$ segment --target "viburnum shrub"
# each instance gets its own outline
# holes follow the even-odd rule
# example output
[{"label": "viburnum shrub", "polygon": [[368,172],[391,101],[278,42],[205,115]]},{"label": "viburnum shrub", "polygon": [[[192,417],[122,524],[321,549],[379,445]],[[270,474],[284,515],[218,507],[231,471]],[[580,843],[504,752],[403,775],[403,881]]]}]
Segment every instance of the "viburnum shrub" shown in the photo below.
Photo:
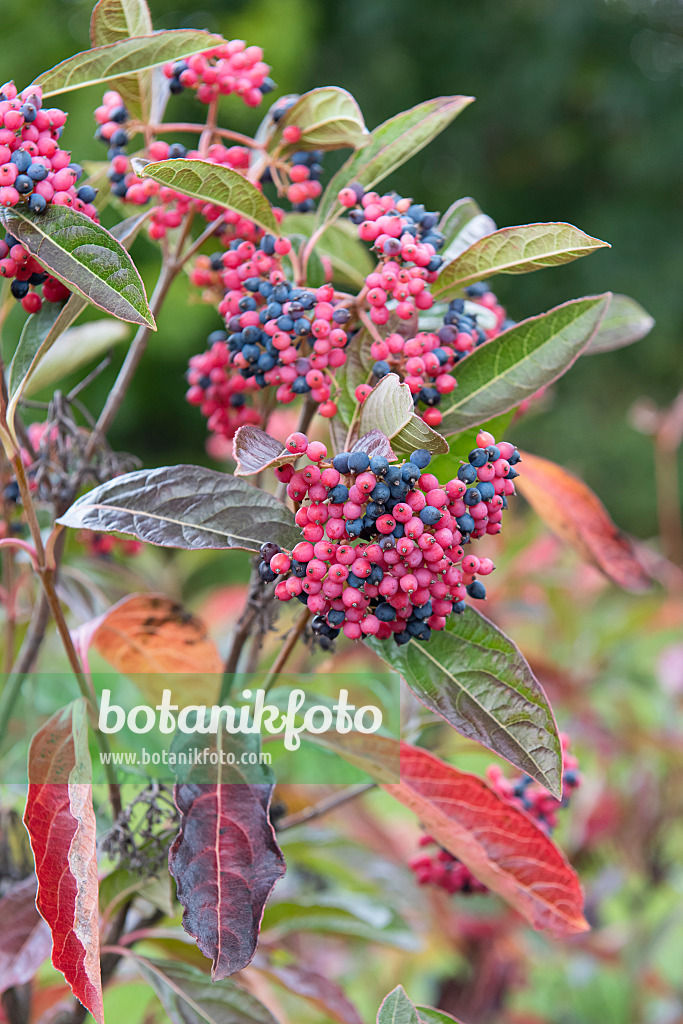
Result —
[{"label": "viburnum shrub", "polygon": [[[592,295],[512,321],[487,282],[497,274],[520,274],[574,260],[606,245],[567,223],[539,223],[498,229],[470,198],[454,198],[443,214],[379,185],[469,106],[472,98],[453,95],[423,102],[369,131],[351,93],[333,86],[279,98],[261,47],[191,29],[154,31],[144,0],[100,0],[92,13],[91,46],[24,85],[0,88],[0,275],[26,313],[0,397],[4,521],[1,532],[7,677],[0,704],[0,737],[13,737],[26,674],[35,666],[53,622],[70,669],[73,701],[63,708],[60,687],[41,687],[42,723],[30,743],[25,819],[36,868],[21,868],[0,904],[20,921],[14,951],[0,973],[11,1024],[39,1020],[44,1002],[23,997],[48,951],[76,998],[67,1020],[103,1019],[103,987],[134,966],[151,986],[172,1020],[274,1020],[255,995],[278,983],[342,1022],[361,1019],[337,984],[308,970],[287,938],[286,915],[310,911],[303,888],[318,862],[294,871],[263,920],[269,938],[243,981],[256,949],[264,908],[286,865],[275,834],[299,826],[377,785],[412,813],[428,848],[411,862],[399,856],[406,886],[433,882],[451,894],[475,891],[500,895],[534,927],[564,936],[585,930],[581,887],[549,832],[579,779],[544,692],[520,650],[479,609],[496,591],[494,571],[504,511],[517,486],[553,527],[627,590],[643,585],[644,570],[595,497],[575,476],[514,446],[512,424],[576,359],[636,341],[648,328],[645,312],[626,296]],[[334,739],[341,759],[373,767],[369,784],[314,795],[303,813],[283,786],[271,819],[272,774],[264,764],[247,777],[241,767],[260,758],[258,737],[227,736],[233,771],[210,780],[121,786],[100,721],[88,662],[91,648],[157,705],[168,672],[215,680],[214,704],[233,707],[236,674],[263,671],[268,692],[292,659],[321,677],[332,663],[389,667],[420,703],[406,719],[408,741],[350,731]],[[231,472],[191,464],[142,469],[134,457],[112,451],[106,439],[155,330],[169,289],[177,282],[215,310],[215,327],[205,344],[188,332],[187,381],[164,378],[163,395],[183,396],[206,418],[212,452],[232,442]],[[217,647],[201,620],[151,585],[171,578],[170,561],[154,559],[153,546],[208,552],[239,548],[253,553],[251,579],[234,622],[223,620]],[[71,155],[66,112],[52,105],[54,96],[90,85],[102,88],[92,151]],[[130,325],[137,329],[101,410],[88,408],[87,387],[102,363],[64,394],[62,378],[98,361]],[[445,754],[456,732],[502,757],[516,774],[495,765],[484,780],[426,749],[432,736]],[[183,927],[213,964],[211,981],[177,942],[172,961],[137,954],[136,942],[166,941],[179,903]],[[399,985],[381,1004],[379,1022],[452,1019],[413,1005]],[[129,251],[143,230],[159,249],[159,272],[150,297]],[[87,735],[98,745],[107,774],[107,796],[93,803]],[[229,128],[232,104],[254,108],[253,137]],[[177,94],[196,106],[196,120],[173,121]],[[338,148],[349,153],[333,176],[324,170],[325,153]],[[159,881],[170,868],[178,896],[171,907]],[[283,641],[276,654],[268,640],[282,611]],[[30,622],[23,637],[16,627],[31,595]],[[72,327],[86,309],[106,316]],[[362,934],[383,942],[369,915]],[[139,572],[124,557],[137,553],[145,568]],[[30,397],[50,390],[47,407]]]}]

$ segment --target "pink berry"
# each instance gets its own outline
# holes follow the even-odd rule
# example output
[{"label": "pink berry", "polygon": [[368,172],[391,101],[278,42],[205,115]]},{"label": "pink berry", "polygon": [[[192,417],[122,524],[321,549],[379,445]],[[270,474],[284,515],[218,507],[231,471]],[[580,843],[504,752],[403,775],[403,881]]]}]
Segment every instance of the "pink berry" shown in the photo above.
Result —
[{"label": "pink berry", "polygon": [[298,453],[302,454],[306,452],[309,444],[308,439],[305,434],[298,432],[294,432],[286,438],[285,447],[292,453]]}]

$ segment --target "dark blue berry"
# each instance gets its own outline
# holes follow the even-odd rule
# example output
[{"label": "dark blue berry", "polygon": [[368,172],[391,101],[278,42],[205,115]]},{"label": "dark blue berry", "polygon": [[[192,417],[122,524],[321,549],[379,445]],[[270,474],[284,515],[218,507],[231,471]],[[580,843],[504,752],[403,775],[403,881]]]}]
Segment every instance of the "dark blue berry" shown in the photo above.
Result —
[{"label": "dark blue berry", "polygon": [[478,488],[472,487],[465,492],[464,499],[465,505],[472,506],[479,504],[482,499],[481,497],[481,493]]},{"label": "dark blue berry", "polygon": [[473,517],[468,513],[466,513],[461,516],[455,518],[459,531],[464,534],[469,534],[474,530],[476,525]]},{"label": "dark blue berry", "polygon": [[345,474],[349,472],[349,463],[350,453],[346,452],[342,452],[333,457],[332,464],[335,469],[342,474]]},{"label": "dark blue berry", "polygon": [[27,174],[18,174],[13,185],[20,194],[25,195],[31,192],[34,186],[34,182]]},{"label": "dark blue berry", "polygon": [[481,448],[475,448],[470,453],[468,457],[470,464],[476,468],[480,468],[488,462],[488,455],[486,450]]},{"label": "dark blue berry", "polygon": [[18,149],[11,155],[10,160],[17,168],[19,173],[21,174],[26,172],[32,163],[32,159],[29,153],[22,149]]},{"label": "dark blue berry", "polygon": [[482,482],[477,485],[477,490],[479,491],[482,501],[489,502],[495,495],[494,485],[490,482]]},{"label": "dark blue berry", "polygon": [[327,619],[330,625],[335,626],[341,626],[345,619],[345,615],[344,611],[340,610],[330,610],[327,615]]},{"label": "dark blue berry", "polygon": [[372,372],[376,377],[381,378],[387,375],[390,371],[390,367],[389,363],[385,360],[379,360],[374,363],[372,368]]},{"label": "dark blue berry", "polygon": [[401,473],[401,477],[404,482],[412,485],[418,481],[421,475],[420,467],[409,461],[402,466]]},{"label": "dark blue berry", "polygon": [[420,520],[426,525],[434,525],[439,522],[442,516],[441,510],[433,506],[426,505],[419,513]]},{"label": "dark blue berry", "polygon": [[349,455],[348,462],[349,470],[355,473],[361,473],[365,471],[369,468],[370,462],[369,456],[364,452],[354,452]]},{"label": "dark blue berry", "polygon": [[391,605],[386,602],[379,603],[374,613],[379,620],[385,622],[394,621],[396,617],[396,611]]},{"label": "dark blue berry", "polygon": [[168,159],[172,159],[185,158],[187,153],[187,149],[184,145],[177,143],[169,145]]},{"label": "dark blue berry", "polygon": [[466,484],[470,484],[475,482],[477,478],[476,471],[472,465],[464,464],[458,468],[457,475],[458,479]]},{"label": "dark blue berry", "polygon": [[378,477],[386,476],[389,466],[388,460],[382,456],[373,456],[370,460],[370,470]]},{"label": "dark blue berry", "polygon": [[490,445],[485,448],[488,455],[489,461],[495,461],[500,458],[500,452],[499,448],[495,445]]},{"label": "dark blue berry", "polygon": [[38,163],[32,163],[25,172],[32,181],[37,182],[45,179],[49,173],[46,167]]},{"label": "dark blue berry", "polygon": [[478,580],[475,580],[467,586],[466,591],[470,597],[477,600],[482,600],[486,598],[486,589],[483,583]]},{"label": "dark blue berry", "polygon": [[349,490],[345,485],[340,483],[329,491],[328,496],[331,503],[336,504],[343,504],[348,500]]},{"label": "dark blue berry", "polygon": [[418,449],[410,456],[410,461],[421,469],[423,469],[427,467],[431,461],[431,453],[426,449]]},{"label": "dark blue berry", "polygon": [[355,537],[359,536],[363,529],[364,523],[362,518],[358,518],[358,519],[346,522],[346,532],[349,537]]}]

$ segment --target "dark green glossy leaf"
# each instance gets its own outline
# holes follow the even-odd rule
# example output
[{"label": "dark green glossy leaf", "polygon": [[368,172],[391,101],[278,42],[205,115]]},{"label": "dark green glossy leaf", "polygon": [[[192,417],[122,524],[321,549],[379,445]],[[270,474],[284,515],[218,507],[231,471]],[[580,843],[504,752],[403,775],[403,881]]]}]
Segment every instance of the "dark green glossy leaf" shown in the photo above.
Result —
[{"label": "dark green glossy leaf", "polygon": [[434,631],[428,643],[413,640],[400,647],[391,639],[366,638],[364,642],[402,676],[421,702],[443,718],[461,734],[480,743],[538,781],[559,798],[561,791],[561,746],[553,715],[545,694],[523,655],[512,641],[484,616],[469,607],[463,614],[449,617],[445,630]]},{"label": "dark green glossy leaf", "polygon": [[163,31],[125,39],[76,54],[40,75],[33,84],[41,87],[45,97],[75,90],[87,86],[119,78],[220,45],[225,41],[221,36],[193,29]]},{"label": "dark green glossy leaf", "polygon": [[454,259],[443,269],[433,287],[433,293],[437,301],[446,301],[461,293],[464,287],[499,273],[520,274],[551,266],[557,266],[577,259],[609,244],[598,239],[593,238],[574,226],[564,223],[540,223],[504,228],[482,237]]},{"label": "dark green glossy leaf", "polygon": [[240,174],[231,168],[197,159],[175,159],[144,164],[140,170],[141,176],[150,178],[183,194],[203,202],[227,208],[254,222],[272,233],[279,234],[279,229],[270,205],[266,197]]},{"label": "dark green glossy leaf", "polygon": [[234,547],[256,550],[267,540],[291,549],[301,538],[290,510],[270,494],[230,475],[191,465],[179,465],[125,474],[103,484],[79,498],[59,520],[61,525],[97,531],[130,533],[142,541],[162,546],[190,549],[221,549]]},{"label": "dark green glossy leaf", "polygon": [[457,373],[458,387],[442,407],[443,419],[439,429],[446,436],[461,432],[512,409],[566,372],[589,343],[597,330],[609,305],[612,293],[566,302],[548,312],[523,321],[477,349],[458,364]]},{"label": "dark green glossy leaf", "polygon": [[330,181],[321,198],[316,215],[317,223],[321,224],[339,216],[343,210],[337,199],[339,191],[353,181],[360,182],[368,191],[423,148],[452,122],[457,115],[473,101],[472,97],[452,96],[432,99],[394,116],[371,132],[368,144],[352,155]]},{"label": "dark green glossy leaf", "polygon": [[296,126],[302,131],[301,138],[294,144],[284,146],[293,150],[352,148],[356,149],[365,145],[369,137],[358,103],[347,90],[334,86],[326,86],[306,92],[290,107],[276,124],[268,142],[268,147],[270,151],[283,144],[282,133],[287,126]]},{"label": "dark green glossy leaf", "polygon": [[21,242],[40,264],[72,290],[77,292],[90,303],[119,319],[156,328],[155,322],[148,304],[142,279],[123,245],[109,232],[83,214],[64,206],[51,205],[41,214],[34,214],[13,208],[3,210],[2,220],[6,229]]}]

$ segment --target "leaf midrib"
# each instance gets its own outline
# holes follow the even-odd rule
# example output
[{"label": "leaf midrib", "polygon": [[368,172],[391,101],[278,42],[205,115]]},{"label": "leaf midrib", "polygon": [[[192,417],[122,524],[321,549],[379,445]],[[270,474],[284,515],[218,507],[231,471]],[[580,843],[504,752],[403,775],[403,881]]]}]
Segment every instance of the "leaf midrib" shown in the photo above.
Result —
[{"label": "leaf midrib", "polygon": [[[448,678],[479,707],[485,716],[505,733],[519,750],[534,764],[542,778],[550,781],[547,772],[542,769],[536,758],[520,744],[505,724],[496,719],[490,711],[454,676],[450,670],[427,651],[426,645],[419,645],[413,638],[409,642],[419,653],[441,669]],[[501,680],[506,686],[510,685]]]},{"label": "leaf midrib", "polygon": [[[525,350],[522,358],[508,365],[504,370],[491,377],[483,384],[474,390],[463,396],[461,400],[441,412],[444,418],[453,411],[457,411],[482,393],[488,390],[516,368],[520,366],[558,338],[569,324],[565,324],[548,337],[539,345],[531,350],[527,349],[528,339],[524,340]],[[595,304],[584,311],[570,323],[572,326],[577,324],[583,317],[594,309]],[[498,341],[503,337],[505,332],[494,339]],[[475,351],[483,351],[483,347]],[[586,338],[586,344],[590,340]],[[514,326],[510,331],[515,330]]]}]

